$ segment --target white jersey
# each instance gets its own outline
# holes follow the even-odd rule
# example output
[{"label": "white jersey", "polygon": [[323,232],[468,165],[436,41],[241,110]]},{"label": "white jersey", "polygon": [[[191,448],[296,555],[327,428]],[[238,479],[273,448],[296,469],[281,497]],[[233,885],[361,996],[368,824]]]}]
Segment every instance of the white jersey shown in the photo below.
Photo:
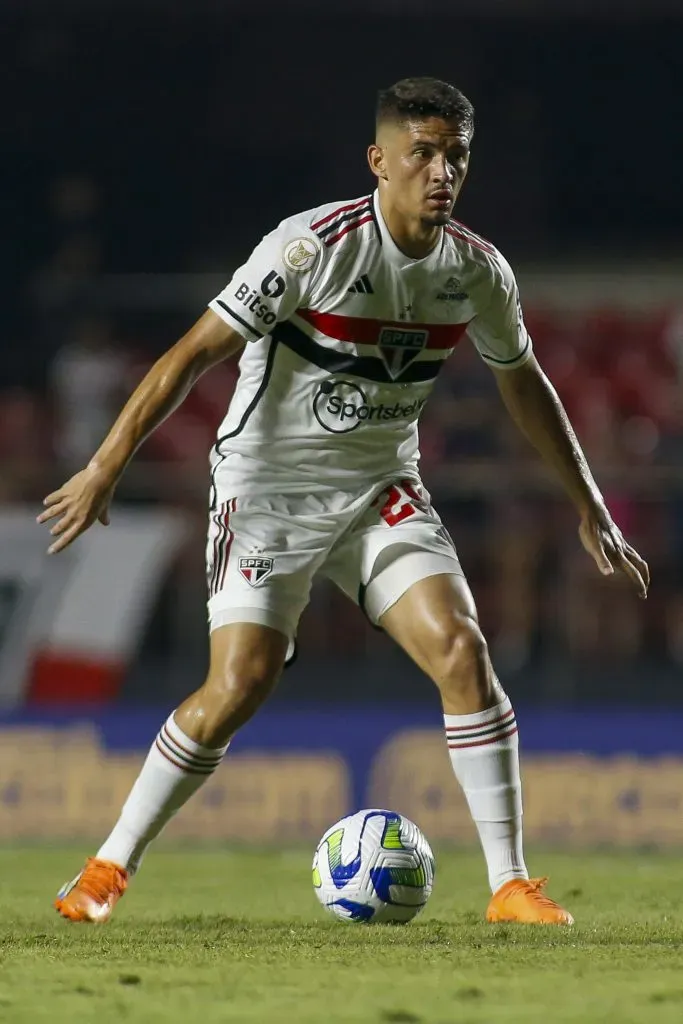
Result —
[{"label": "white jersey", "polygon": [[454,220],[444,228],[441,242],[424,259],[411,259],[400,251],[387,230],[376,194],[352,201],[334,203],[287,218],[257,246],[210,308],[246,339],[237,386],[212,455],[214,485],[224,494],[311,493],[327,487],[352,493],[387,480],[418,477],[418,419],[444,361],[467,334],[484,360],[495,368],[514,368],[530,356],[531,343],[524,325],[513,270],[496,248]]}]

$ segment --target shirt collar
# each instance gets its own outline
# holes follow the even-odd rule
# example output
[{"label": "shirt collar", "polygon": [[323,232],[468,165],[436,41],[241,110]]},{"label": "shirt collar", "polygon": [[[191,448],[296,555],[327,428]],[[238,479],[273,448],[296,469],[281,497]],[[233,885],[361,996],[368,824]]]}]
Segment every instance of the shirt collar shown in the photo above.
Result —
[{"label": "shirt collar", "polygon": [[436,245],[426,256],[419,259],[412,258],[403,253],[395,243],[384,220],[380,206],[378,189],[374,191],[372,198],[373,208],[376,222],[385,255],[388,260],[399,269],[420,268],[429,269],[438,263],[443,243],[443,229],[441,242]]}]

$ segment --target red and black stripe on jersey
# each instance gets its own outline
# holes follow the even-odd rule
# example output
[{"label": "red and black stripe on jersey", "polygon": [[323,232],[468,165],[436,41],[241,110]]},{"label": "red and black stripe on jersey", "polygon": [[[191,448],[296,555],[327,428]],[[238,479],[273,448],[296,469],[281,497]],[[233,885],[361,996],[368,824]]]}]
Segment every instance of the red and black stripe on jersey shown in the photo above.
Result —
[{"label": "red and black stripe on jersey", "polygon": [[453,219],[451,219],[445,229],[447,233],[451,236],[467,242],[475,247],[480,249],[491,255],[495,255],[496,251],[495,247],[485,239],[473,232],[463,224]]},{"label": "red and black stripe on jersey", "polygon": [[[409,383],[431,382],[437,377],[449,352],[460,340],[467,328],[467,323],[453,324],[414,324],[396,323],[299,309],[296,314],[316,330],[335,340],[367,345],[376,345],[382,327],[394,326],[400,329],[424,329],[430,332],[426,348],[443,350],[444,358],[423,360],[417,359],[406,366],[397,379],[392,376],[387,365],[380,356],[363,355],[331,348],[311,337],[290,320],[277,323],[272,330],[266,365],[261,382],[235,429],[217,439],[215,446],[217,461],[212,470],[212,490],[211,509],[221,515],[217,508],[216,471],[227,454],[222,448],[225,442],[241,433],[263,397],[271,378],[278,349],[286,349],[313,365],[330,374],[345,374],[369,381],[400,386]],[[214,556],[214,575],[219,578],[219,559]],[[219,518],[216,524],[229,529],[228,522]],[[223,574],[224,561],[220,566],[220,574]]]},{"label": "red and black stripe on jersey", "polygon": [[311,225],[311,229],[324,244],[329,248],[344,236],[364,224],[374,221],[374,213],[372,196],[367,196],[360,200],[340,207]]},{"label": "red and black stripe on jersey", "polygon": [[447,350],[453,349],[468,326],[467,322],[451,324],[406,322],[322,312],[299,308],[295,314],[320,333],[331,339],[356,344],[377,345],[382,328],[391,328],[402,331],[423,331],[428,335],[425,348]]},{"label": "red and black stripe on jersey", "polygon": [[[422,328],[430,332],[427,347],[444,350],[444,358],[424,360],[417,359],[407,365],[398,378],[393,377],[381,356],[363,355],[330,348],[310,336],[291,321],[277,323],[272,332],[272,340],[329,374],[346,374],[370,381],[387,384],[418,383],[432,381],[438,376],[449,350],[457,344],[467,328],[467,323],[448,325],[410,325],[411,329]],[[298,314],[316,329],[338,340],[362,344],[377,344],[380,328],[393,325],[373,319],[345,317],[299,310]],[[398,329],[406,329],[406,324],[394,324]]]}]

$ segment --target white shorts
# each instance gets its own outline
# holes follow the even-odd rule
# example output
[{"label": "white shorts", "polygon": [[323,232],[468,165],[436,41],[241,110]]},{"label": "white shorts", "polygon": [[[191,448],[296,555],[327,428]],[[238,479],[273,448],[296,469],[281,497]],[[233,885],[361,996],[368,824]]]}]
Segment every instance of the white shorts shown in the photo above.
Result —
[{"label": "white shorts", "polygon": [[288,636],[291,651],[300,616],[308,603],[312,581],[316,575],[326,576],[361,607],[375,626],[384,614],[416,581],[441,573],[463,574],[452,540],[431,504],[429,494],[415,481],[404,480],[353,496],[340,492],[319,496],[225,497],[219,493],[217,507],[211,514],[207,546],[208,611],[211,630],[234,622],[253,622],[269,626]]}]

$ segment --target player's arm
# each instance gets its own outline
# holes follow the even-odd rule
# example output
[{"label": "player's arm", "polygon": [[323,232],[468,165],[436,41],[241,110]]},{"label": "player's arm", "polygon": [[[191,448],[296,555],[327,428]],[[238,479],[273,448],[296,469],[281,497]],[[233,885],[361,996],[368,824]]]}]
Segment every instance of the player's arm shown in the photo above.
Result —
[{"label": "player's arm", "polygon": [[492,369],[505,405],[515,423],[557,475],[580,516],[579,534],[583,545],[604,575],[611,574],[616,569],[623,571],[635,584],[641,597],[646,598],[649,584],[649,570],[647,564],[625,540],[611,517],[559,397],[533,355],[531,341],[524,324],[517,286],[512,269],[499,252],[491,261],[491,287],[481,311],[468,327],[468,332],[483,359]]},{"label": "player's arm", "polygon": [[38,517],[38,523],[56,520],[49,532],[56,538],[48,549],[51,554],[62,550],[97,520],[107,526],[109,519],[108,509],[118,480],[137,449],[154,430],[180,405],[200,376],[209,368],[235,354],[245,345],[245,338],[211,310],[207,311],[192,328],[170,349],[156,361],[128,400],[104,441],[85,468],[44,499],[45,510]]},{"label": "player's arm", "polygon": [[498,387],[507,409],[515,423],[547,463],[555,472],[580,515],[579,533],[584,547],[593,557],[602,573],[611,574],[616,569],[623,571],[635,584],[641,597],[646,598],[649,581],[648,565],[625,540],[609,513],[580,445],[556,391],[534,357],[530,357],[522,366],[508,371],[494,370]]}]

